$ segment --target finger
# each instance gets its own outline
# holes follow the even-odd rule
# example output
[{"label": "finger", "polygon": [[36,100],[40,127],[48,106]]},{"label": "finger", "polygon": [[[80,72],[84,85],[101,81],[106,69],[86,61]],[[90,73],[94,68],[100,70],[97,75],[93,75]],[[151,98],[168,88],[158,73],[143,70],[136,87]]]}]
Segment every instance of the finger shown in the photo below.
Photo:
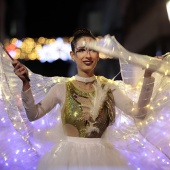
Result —
[{"label": "finger", "polygon": [[18,69],[20,73],[27,73],[27,70],[25,66],[23,65]]},{"label": "finger", "polygon": [[17,60],[13,60],[12,63],[13,66],[15,67],[19,61]]},{"label": "finger", "polygon": [[14,71],[16,71],[16,70],[21,68],[22,67],[24,66],[19,62],[18,61],[14,67]]},{"label": "finger", "polygon": [[15,67],[14,72],[15,74],[19,76],[20,76],[20,72],[21,72],[20,68],[16,69]]},{"label": "finger", "polygon": [[25,67],[21,66],[19,69],[20,72],[25,71]]},{"label": "finger", "polygon": [[16,75],[22,79],[25,79],[25,74],[27,74],[26,69],[22,68],[20,68],[16,70],[15,73]]}]

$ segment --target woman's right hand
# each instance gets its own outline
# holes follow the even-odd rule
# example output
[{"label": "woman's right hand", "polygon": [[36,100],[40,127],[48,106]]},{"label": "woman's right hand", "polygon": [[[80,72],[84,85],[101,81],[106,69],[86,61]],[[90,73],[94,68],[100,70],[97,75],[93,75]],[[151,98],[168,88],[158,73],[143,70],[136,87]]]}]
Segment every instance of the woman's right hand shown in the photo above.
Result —
[{"label": "woman's right hand", "polygon": [[12,64],[14,68],[14,72],[23,82],[24,83],[28,83],[29,82],[28,77],[28,71],[25,65],[21,64],[18,60],[14,60],[13,59]]}]

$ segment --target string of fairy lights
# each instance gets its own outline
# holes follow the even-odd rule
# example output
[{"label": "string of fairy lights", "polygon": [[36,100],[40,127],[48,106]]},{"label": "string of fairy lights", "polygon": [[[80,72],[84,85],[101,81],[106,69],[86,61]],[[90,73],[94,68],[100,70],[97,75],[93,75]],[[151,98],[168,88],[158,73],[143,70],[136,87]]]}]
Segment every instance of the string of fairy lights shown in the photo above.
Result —
[{"label": "string of fairy lights", "polygon": [[[35,154],[34,152],[36,151],[34,147],[28,144],[27,138],[23,138],[23,142],[22,140],[18,141],[18,143],[15,147],[15,149],[13,146],[12,152],[13,162],[10,161],[10,156],[4,151],[1,155],[3,158],[6,167],[13,166],[17,165],[18,163],[21,164],[28,164],[27,160],[24,159],[23,155],[27,156],[28,161],[32,158],[34,158]],[[145,158],[155,162],[159,160],[168,165],[170,165],[170,162],[166,162],[166,160],[160,155],[155,153],[158,152],[152,148],[146,148],[146,145],[147,141],[145,138],[141,138],[141,141],[139,137],[139,136],[134,134],[134,136],[129,136],[126,133],[124,139],[126,142],[126,138],[131,138],[131,141],[138,143],[141,148],[143,148],[143,152],[141,153]],[[13,124],[15,128],[8,135],[6,139],[6,144],[12,145],[10,143],[14,140],[18,140],[16,139],[20,137],[19,133],[15,130],[16,129],[20,129],[20,124],[16,123]],[[36,127],[35,128],[37,132],[37,133],[41,133],[42,130],[43,132],[46,125],[45,124],[45,119],[37,120],[37,121],[36,125],[33,121],[31,124]],[[167,118],[169,119],[169,115],[167,114],[166,113],[166,118],[163,116],[161,116],[157,118],[151,117],[152,121],[151,119],[150,121],[158,122],[158,126],[162,128],[162,124],[164,124],[164,120]],[[1,117],[1,123],[4,124],[8,124],[9,127],[9,123],[7,115],[7,114],[4,114],[4,117]],[[129,120],[121,118],[121,122],[123,122],[123,126],[129,126],[130,122]],[[125,91],[127,91],[127,92],[132,90],[130,86],[126,85],[125,87]],[[37,148],[41,148],[44,146],[42,146],[37,142],[35,142],[36,149]],[[163,131],[162,130],[162,135],[168,138],[168,133]],[[137,158],[135,154],[131,156],[133,160],[134,160],[138,159]],[[165,97],[161,99],[165,101],[158,101],[161,102],[165,102],[166,98]],[[137,88],[141,88],[141,83],[139,83]],[[155,109],[151,106],[148,106],[151,110]],[[9,101],[10,97],[6,96],[7,97],[7,101],[10,103]],[[35,169],[37,168],[33,165],[31,169]],[[44,85],[37,84],[38,88],[39,87]],[[45,130],[45,132],[48,136],[48,130]],[[57,121],[61,121],[60,118],[57,118]],[[9,110],[7,109],[9,108],[5,107],[5,111]],[[163,150],[160,146],[159,150],[161,151]],[[44,88],[44,92],[46,93],[46,88]],[[142,122],[140,122],[139,125],[142,126]],[[21,101],[21,97],[17,100]],[[144,123],[148,124],[151,122],[146,122]],[[115,133],[120,133],[116,131],[115,131]],[[138,170],[140,170],[140,167],[138,167]],[[133,97],[137,98],[136,95]],[[28,132],[30,131],[26,128]],[[57,80],[60,81],[60,80],[61,79]],[[133,129],[134,128],[130,129],[133,130]],[[34,163],[31,164],[34,165]],[[168,147],[170,146],[165,146]]]},{"label": "string of fairy lights", "polygon": [[[31,136],[29,126],[26,127],[27,121],[21,118],[20,112],[17,108],[16,111],[10,109],[10,104],[12,105],[16,103],[11,102],[10,92],[5,87],[5,96],[6,100],[9,105],[7,105],[1,110],[0,125],[3,129],[0,134],[4,136],[5,134],[5,139],[3,145],[3,150],[0,154],[0,164],[2,163],[5,167],[7,169],[11,167],[18,169],[22,167],[22,165],[28,166],[30,170],[36,169],[36,164],[35,160],[39,160],[36,157],[36,150],[40,150],[44,147],[37,141],[36,141],[30,145],[29,140],[30,140],[29,135]],[[135,131],[133,128],[133,122],[130,122],[128,119],[121,118],[120,122],[122,125],[122,127],[128,127],[132,123],[132,129],[129,130],[134,131],[134,133],[129,133],[134,135],[132,136],[128,136],[128,133],[124,134],[123,138],[126,143],[127,138],[130,138],[132,143],[134,143],[142,148],[141,155],[144,155],[145,158],[156,163],[158,161],[170,166],[170,161],[165,160],[163,152],[164,153],[169,150],[170,144],[168,140],[169,138],[169,134],[166,128],[161,128],[170,121],[170,117],[169,110],[165,110],[163,114],[156,117],[151,115],[148,121],[142,122],[138,122],[139,128],[149,124],[152,128],[152,124],[154,121],[157,127],[158,128],[152,129],[151,132],[156,134],[156,129],[162,129],[160,136],[162,136],[162,139],[168,139],[166,140],[162,140],[163,144],[158,144],[158,148],[156,149],[153,147],[145,147],[149,144],[145,137],[141,137],[137,134],[135,134]],[[35,133],[40,134],[43,132],[50,137],[50,133],[47,128],[46,119],[48,120],[48,115],[45,117],[29,124],[34,127]],[[157,108],[161,104],[169,102],[165,93],[157,102],[155,105],[148,105],[150,112],[154,113]],[[133,96],[133,102],[138,98],[138,93],[133,92],[133,87],[126,85],[121,87],[126,93],[131,92],[131,96]],[[28,48],[24,44],[22,48],[29,50],[27,52],[33,51],[36,47],[34,41],[29,39],[34,45]],[[17,119],[13,119],[11,124],[8,115],[6,112],[10,113],[11,111],[15,113]],[[36,86],[43,89],[44,93],[48,93],[45,85],[44,84],[36,83]],[[21,103],[21,99],[20,95],[16,95],[15,98],[17,103]],[[135,161],[137,161],[138,157],[134,154],[130,157]],[[136,87],[139,90],[143,84],[140,81]],[[53,120],[51,118],[48,126],[53,126]],[[0,84],[4,87],[1,83],[6,83],[6,78],[2,79]],[[55,121],[60,122],[60,117],[57,117]],[[62,82],[62,78],[58,78],[57,81]],[[115,134],[119,135],[119,131],[114,131]],[[159,87],[160,95],[163,89]],[[142,166],[137,168],[138,170],[142,169]],[[61,39],[56,40],[63,43]],[[17,40],[15,44],[19,43],[21,42]],[[57,83],[54,79],[52,83]],[[128,154],[125,149],[124,154]],[[7,133],[2,134],[3,130]],[[21,124],[17,121],[20,119]],[[17,141],[13,144],[12,141]],[[14,83],[12,87],[14,88]],[[2,145],[2,141],[0,140],[0,141]]]},{"label": "string of fairy lights", "polygon": [[[44,131],[46,135],[50,135],[48,129],[46,130],[47,125],[45,120],[48,116],[31,123],[27,126],[26,119],[21,118],[21,113],[18,107],[15,111],[11,109],[15,103],[12,104],[9,91],[5,88],[5,99],[9,105],[4,105],[0,102],[0,106],[1,110],[0,121],[0,137],[0,144],[4,147],[0,147],[0,167],[7,169],[20,169],[27,168],[28,170],[32,170],[36,169],[38,157],[35,149],[40,150],[44,147],[37,140],[31,144],[29,142],[31,134],[30,130],[31,125],[35,130],[37,134],[40,134]],[[49,38],[41,37],[34,39],[29,37],[21,40],[16,38],[9,40],[5,40],[4,46],[12,58],[16,59],[31,60],[39,60],[42,62],[52,62],[59,59],[66,61],[71,60],[70,55],[71,48],[70,43],[73,37],[67,37]],[[156,116],[151,114],[147,121],[143,122],[141,121],[138,123],[139,129],[146,126],[152,128],[152,124],[155,129],[151,129],[149,134],[152,133],[153,141],[159,139],[155,139],[158,135],[160,139],[159,144],[157,141],[157,148],[151,147],[147,148],[148,143],[147,138],[143,137],[139,137],[138,134],[133,136],[129,136],[126,133],[123,137],[125,142],[127,137],[128,138],[142,149],[141,155],[144,155],[145,158],[155,163],[159,160],[166,165],[170,166],[170,162],[165,159],[164,154],[168,157],[170,148],[170,140],[168,130],[170,119],[169,108],[164,107],[162,110],[163,114],[159,114]],[[169,102],[168,93],[162,95],[163,87],[158,89],[158,96],[160,91],[161,97],[155,103],[153,106],[151,101],[151,104],[147,106],[152,114],[161,106]],[[132,88],[128,86],[123,86],[125,92],[130,92],[131,90],[134,102],[138,97],[137,93],[134,93]],[[124,127],[128,127],[131,122],[129,120],[121,118],[120,122]],[[6,79],[2,75],[0,84],[0,89],[6,87],[4,84],[6,83]],[[45,94],[47,92],[46,87],[42,84],[37,83],[36,86],[42,88]],[[10,120],[8,114],[11,112],[15,113],[15,116],[13,120]],[[15,95],[16,102],[21,103],[21,99],[20,95]],[[137,162],[137,158],[135,154],[130,155],[131,159]],[[170,11],[170,1],[168,1],[166,5],[167,5],[167,11]],[[136,88],[136,89],[140,89],[142,85],[140,81]],[[4,71],[2,67],[0,67],[1,74],[4,75]],[[54,126],[51,119],[48,126]],[[61,122],[60,117],[57,117],[56,122]],[[0,90],[0,100],[2,100],[2,95]],[[141,170],[142,166],[137,168],[137,170]],[[170,85],[170,81],[167,81],[167,87],[169,83]],[[124,154],[128,154],[125,149]],[[119,133],[117,130],[114,134]],[[131,56],[129,56],[129,60],[131,60]],[[14,83],[9,85],[14,86]],[[58,81],[62,81],[60,78]],[[47,150],[49,148],[43,148]],[[155,137],[153,135],[154,133]]]},{"label": "string of fairy lights", "polygon": [[[48,144],[46,144],[47,148],[43,148],[44,146],[38,141],[34,141],[30,143],[32,135],[31,129],[34,129],[38,135],[44,132],[46,136],[50,135],[47,126],[54,126],[52,125],[56,123],[51,118],[47,125],[48,115],[34,122],[28,124],[27,119],[23,119],[21,115],[22,113],[19,107],[14,110],[15,106],[15,102],[21,103],[21,98],[19,94],[15,96],[16,101],[12,103],[10,95],[11,94],[7,87],[8,82],[6,81],[5,74],[3,68],[0,64],[0,74],[1,78],[0,85],[0,89],[3,89],[5,91],[5,95],[6,105],[2,102],[2,95],[1,90],[0,91],[0,162],[0,169],[7,170],[23,170],[35,170],[36,168],[38,157],[36,150],[41,152],[41,148],[48,151]],[[157,89],[158,91],[157,96],[158,94],[157,100],[153,106],[151,101],[151,104],[147,106],[149,109],[151,114],[147,121],[143,122],[141,120],[138,124],[140,130],[143,127],[148,127],[148,134],[145,139],[145,137],[139,137],[137,133],[132,136],[128,136],[128,132],[123,136],[125,143],[127,138],[131,139],[131,143],[142,149],[140,153],[143,158],[147,159],[151,162],[155,162],[159,161],[170,167],[170,139],[169,135],[170,119],[170,113],[169,108],[165,106],[169,101],[169,94],[167,90],[166,93],[162,93],[162,91],[169,87],[170,81],[167,81],[167,84],[163,87]],[[66,61],[71,59],[69,53],[71,49],[70,44],[72,38],[68,37],[60,38],[62,37],[48,39],[50,38],[40,37],[36,39],[30,38],[29,37],[22,40],[15,38],[8,40],[4,41],[4,46],[8,52],[14,59],[34,60],[39,60],[42,62],[52,62],[59,59]],[[138,98],[138,94],[133,91],[129,85],[121,87],[126,93],[131,92],[130,96],[133,96],[133,102]],[[120,123],[124,128],[128,127],[131,122],[128,120],[121,117]],[[156,147],[148,147],[148,139],[151,135],[152,139],[149,140],[151,141],[155,140]],[[48,92],[43,83],[38,83],[34,85],[43,89],[44,93]],[[130,156],[130,159],[137,161],[138,157],[136,155],[134,151]],[[21,86],[19,84],[9,84],[12,88]],[[142,82],[139,82],[136,89],[140,89],[142,85]],[[56,117],[56,122],[61,122],[60,117]],[[142,165],[136,168],[138,170],[143,170]],[[158,115],[151,115],[158,110],[159,110]],[[114,130],[115,135],[119,135],[119,131]],[[170,10],[170,3],[168,3],[166,8]],[[14,114],[13,119],[10,119],[10,114]],[[124,155],[128,154],[125,148]],[[160,110],[158,108],[162,106],[164,107]],[[131,60],[131,56],[129,56],[129,60]],[[62,81],[61,78],[57,81]],[[169,159],[165,159],[166,156]],[[156,167],[159,169],[162,167]],[[161,95],[159,98],[159,94]]]}]

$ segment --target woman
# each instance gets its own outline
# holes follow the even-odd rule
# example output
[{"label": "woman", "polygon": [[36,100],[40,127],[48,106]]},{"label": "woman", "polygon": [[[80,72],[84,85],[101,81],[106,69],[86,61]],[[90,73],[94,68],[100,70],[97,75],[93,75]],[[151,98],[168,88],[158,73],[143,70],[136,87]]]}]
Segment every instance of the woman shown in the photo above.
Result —
[{"label": "woman", "polygon": [[[95,40],[96,39],[90,31],[86,29],[80,29],[75,32],[74,37],[71,43],[72,50],[70,53],[72,59],[77,65],[77,75],[54,85],[49,91],[45,98],[44,98],[36,104],[32,94],[30,83],[26,77],[28,76],[28,71],[26,67],[16,60],[12,62],[15,74],[22,80],[23,84],[22,99],[26,112],[27,116],[30,121],[34,121],[44,116],[59,104],[60,107],[62,124],[59,133],[57,128],[51,131],[54,138],[59,139],[46,153],[43,153],[38,165],[38,170],[69,169],[93,169],[138,169],[142,161],[139,161],[141,156],[140,153],[136,153],[137,149],[133,149],[126,147],[128,139],[123,141],[124,145],[120,144],[120,139],[116,142],[111,144],[108,140],[108,136],[107,132],[110,127],[114,126],[116,118],[115,108],[116,108],[136,119],[143,119],[146,115],[147,111],[147,105],[149,104],[154,84],[154,78],[151,76],[153,71],[147,70],[145,71],[143,85],[137,102],[133,101],[120,89],[118,84],[112,80],[107,79],[101,76],[94,76],[94,70],[99,58],[99,52],[86,48],[86,44]],[[149,162],[151,163],[142,166],[146,168],[151,167],[156,169],[154,166],[155,162]],[[126,137],[137,132],[137,130],[132,133],[127,127]],[[134,161],[131,157],[133,154],[138,159]],[[113,137],[115,141],[116,139],[115,131]],[[147,162],[146,158],[143,162]],[[126,151],[124,154],[121,152]]]}]

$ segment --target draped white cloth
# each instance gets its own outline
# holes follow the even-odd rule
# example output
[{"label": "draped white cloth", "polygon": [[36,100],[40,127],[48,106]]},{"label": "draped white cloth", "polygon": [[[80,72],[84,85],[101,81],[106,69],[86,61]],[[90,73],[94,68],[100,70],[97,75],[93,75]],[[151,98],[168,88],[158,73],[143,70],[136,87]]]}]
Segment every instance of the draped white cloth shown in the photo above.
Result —
[{"label": "draped white cloth", "polygon": [[[169,143],[170,139],[169,131],[170,127],[170,89],[169,68],[170,55],[167,54],[165,60],[157,64],[156,59],[151,60],[149,56],[142,55],[131,53],[126,50],[112,37],[105,37],[100,43],[92,44],[91,45],[94,49],[98,50],[111,57],[115,56],[120,58],[121,70],[123,81],[117,81],[120,87],[132,100],[136,101],[139,95],[143,73],[143,68],[150,67],[156,71],[154,74],[155,80],[155,84],[154,89],[149,107],[149,111],[145,119],[140,121],[137,121],[116,108],[116,120],[114,124],[108,128],[106,132],[103,136],[104,139],[109,141],[113,147],[117,148],[121,154],[125,156],[131,165],[132,164],[136,169],[153,170],[168,170],[170,166],[170,147]],[[58,105],[52,111],[42,118],[33,122],[29,122],[22,104],[21,98],[22,82],[13,72],[13,69],[10,58],[1,47],[0,52],[0,106],[1,110],[0,115],[0,167],[4,170],[22,170],[20,169],[29,170],[36,169],[39,159],[53,147],[54,147],[66,138],[62,129],[60,114],[61,111]],[[29,70],[30,81],[33,94],[36,102],[40,101],[55,83],[68,81],[68,78],[60,77],[45,77],[34,73]]]}]

